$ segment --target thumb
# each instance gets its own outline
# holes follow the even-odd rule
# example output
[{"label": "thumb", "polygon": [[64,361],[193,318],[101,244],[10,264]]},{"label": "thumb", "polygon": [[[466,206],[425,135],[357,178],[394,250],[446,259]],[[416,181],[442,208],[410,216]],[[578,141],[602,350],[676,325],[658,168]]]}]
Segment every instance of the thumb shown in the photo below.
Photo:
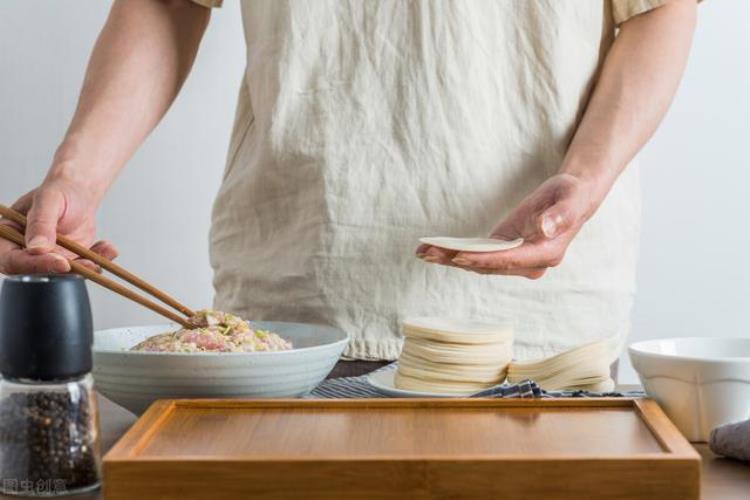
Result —
[{"label": "thumb", "polygon": [[35,195],[28,217],[25,237],[27,247],[32,253],[41,254],[50,252],[54,249],[56,242],[56,231],[58,222],[65,210],[65,200],[61,192],[56,190],[40,189]]},{"label": "thumb", "polygon": [[547,209],[539,215],[537,222],[538,232],[547,239],[553,239],[566,231],[572,227],[574,223],[574,218],[573,213],[565,202],[558,202]]}]

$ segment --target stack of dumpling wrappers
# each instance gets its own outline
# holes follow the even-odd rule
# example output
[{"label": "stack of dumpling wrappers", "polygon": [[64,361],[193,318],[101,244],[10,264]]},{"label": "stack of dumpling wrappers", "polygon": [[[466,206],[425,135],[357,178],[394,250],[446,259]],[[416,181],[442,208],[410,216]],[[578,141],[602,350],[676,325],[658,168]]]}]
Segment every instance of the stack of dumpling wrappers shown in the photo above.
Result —
[{"label": "stack of dumpling wrappers", "polygon": [[543,390],[582,390],[596,392],[608,392],[614,389],[614,382],[610,376],[610,364],[612,360],[612,349],[610,344],[607,340],[588,343],[548,358],[533,361],[515,362],[511,363],[508,370],[508,382],[515,383],[527,379],[534,380]]},{"label": "stack of dumpling wrappers", "polygon": [[508,365],[512,358],[512,331],[508,326],[486,323],[435,318],[420,318],[407,321],[401,326],[405,339],[394,380],[396,388],[415,391],[467,394],[502,383],[506,378]]},{"label": "stack of dumpling wrappers", "polygon": [[595,392],[613,391],[614,383],[610,376],[610,367],[613,351],[611,343],[605,340],[588,343],[551,357],[539,360],[513,362],[513,334],[511,328],[497,324],[436,318],[419,318],[403,322],[402,329],[405,340],[393,382],[397,388],[411,391],[456,394],[470,394],[506,381],[514,383],[529,379],[535,381],[543,390],[583,390]]}]

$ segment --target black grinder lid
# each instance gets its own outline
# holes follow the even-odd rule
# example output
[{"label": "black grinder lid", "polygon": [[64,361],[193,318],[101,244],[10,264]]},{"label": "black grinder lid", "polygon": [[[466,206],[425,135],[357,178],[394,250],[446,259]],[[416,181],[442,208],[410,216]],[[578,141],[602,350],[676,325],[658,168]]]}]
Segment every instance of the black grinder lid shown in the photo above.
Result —
[{"label": "black grinder lid", "polygon": [[46,381],[70,379],[89,373],[92,367],[93,326],[89,299],[84,280],[76,275],[23,275],[9,277],[4,280],[0,292],[0,373],[4,378]]}]

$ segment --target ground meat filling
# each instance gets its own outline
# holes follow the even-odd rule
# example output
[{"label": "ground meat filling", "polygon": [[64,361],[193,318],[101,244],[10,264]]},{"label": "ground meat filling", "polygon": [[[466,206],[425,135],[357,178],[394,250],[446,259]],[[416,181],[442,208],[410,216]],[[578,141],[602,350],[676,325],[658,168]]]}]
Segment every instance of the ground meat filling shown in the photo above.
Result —
[{"label": "ground meat filling", "polygon": [[252,329],[248,323],[237,316],[225,312],[209,310],[203,310],[198,312],[188,321],[195,327],[190,329],[181,329],[177,331],[164,333],[150,337],[130,349],[134,351],[157,352],[250,352],[287,350],[292,349],[292,343],[282,338],[278,334],[263,330]]}]

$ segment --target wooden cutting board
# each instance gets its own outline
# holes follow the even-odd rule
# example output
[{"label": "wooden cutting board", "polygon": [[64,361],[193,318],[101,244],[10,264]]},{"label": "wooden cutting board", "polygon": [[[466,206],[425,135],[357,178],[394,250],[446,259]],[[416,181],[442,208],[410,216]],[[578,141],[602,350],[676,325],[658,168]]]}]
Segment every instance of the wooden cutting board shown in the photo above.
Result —
[{"label": "wooden cutting board", "polygon": [[106,499],[169,498],[332,498],[514,498],[544,499],[619,498],[698,499],[700,457],[652,400],[612,398],[608,399],[465,399],[253,400],[164,400],[156,402],[104,458],[104,495]]}]

